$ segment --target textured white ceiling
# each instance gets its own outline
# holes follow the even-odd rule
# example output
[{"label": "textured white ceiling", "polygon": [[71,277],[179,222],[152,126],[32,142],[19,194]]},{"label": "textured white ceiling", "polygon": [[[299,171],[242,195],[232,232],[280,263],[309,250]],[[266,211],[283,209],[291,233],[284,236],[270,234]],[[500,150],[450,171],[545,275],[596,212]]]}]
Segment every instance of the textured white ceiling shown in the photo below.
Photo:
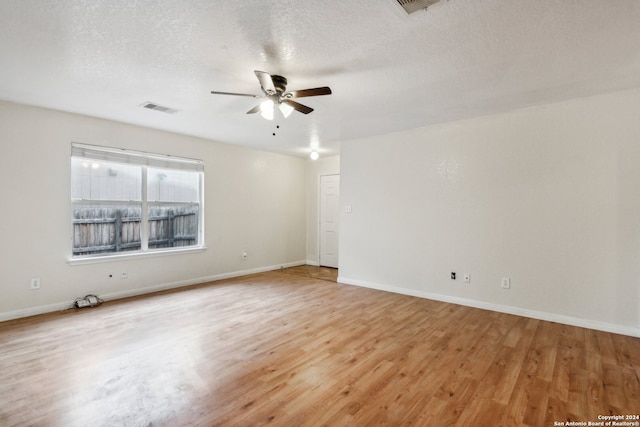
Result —
[{"label": "textured white ceiling", "polygon": [[[426,10],[408,16],[394,0],[303,1],[297,0],[0,0],[0,99],[84,114],[293,155],[307,155],[311,144],[319,144],[322,155],[338,154],[340,141],[346,140],[611,91],[640,86],[640,0],[444,0]],[[271,122],[245,112],[258,103],[252,98],[211,95],[211,90],[260,94],[254,69],[287,76],[289,90],[330,85],[333,95],[299,99],[316,110],[307,116],[294,112],[289,118]],[[181,111],[172,115],[139,108],[147,100]]]}]

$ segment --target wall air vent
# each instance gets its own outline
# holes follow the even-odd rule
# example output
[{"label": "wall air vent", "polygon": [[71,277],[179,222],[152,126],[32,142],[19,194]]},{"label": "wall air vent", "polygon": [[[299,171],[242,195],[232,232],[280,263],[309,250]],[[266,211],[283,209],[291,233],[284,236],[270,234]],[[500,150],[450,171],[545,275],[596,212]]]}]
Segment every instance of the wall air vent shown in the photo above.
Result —
[{"label": "wall air vent", "polygon": [[441,0],[396,0],[399,5],[409,14],[422,10],[426,9],[434,4],[439,2]]},{"label": "wall air vent", "polygon": [[152,102],[147,101],[139,106],[148,109],[166,113],[171,114],[177,113],[180,110],[169,108],[170,107],[165,107]]}]

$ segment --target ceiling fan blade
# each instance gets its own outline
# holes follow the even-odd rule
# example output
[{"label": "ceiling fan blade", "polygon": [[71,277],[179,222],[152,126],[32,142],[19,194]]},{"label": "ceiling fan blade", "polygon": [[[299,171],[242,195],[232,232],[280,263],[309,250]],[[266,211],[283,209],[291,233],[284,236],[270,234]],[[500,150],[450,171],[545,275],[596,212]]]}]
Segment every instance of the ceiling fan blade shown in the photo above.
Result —
[{"label": "ceiling fan blade", "polygon": [[260,97],[260,95],[246,94],[239,93],[225,92],[215,91],[211,91],[211,94],[219,94],[224,95],[241,96],[252,97],[256,98]]},{"label": "ceiling fan blade", "polygon": [[314,109],[294,101],[287,99],[281,101],[284,103],[290,106],[296,110],[304,114],[308,114],[311,113]]},{"label": "ceiling fan blade", "polygon": [[307,89],[288,92],[285,96],[289,97],[288,94],[292,98],[299,98],[304,97],[324,95],[328,95],[332,93],[331,89],[328,87],[319,87],[317,88]]},{"label": "ceiling fan blade", "polygon": [[259,112],[260,110],[260,104],[257,105],[248,111],[247,112],[246,114],[254,114]]},{"label": "ceiling fan blade", "polygon": [[276,90],[272,78],[270,74],[262,71],[254,70],[254,72],[260,83],[263,90],[266,94],[270,96],[276,93]]}]

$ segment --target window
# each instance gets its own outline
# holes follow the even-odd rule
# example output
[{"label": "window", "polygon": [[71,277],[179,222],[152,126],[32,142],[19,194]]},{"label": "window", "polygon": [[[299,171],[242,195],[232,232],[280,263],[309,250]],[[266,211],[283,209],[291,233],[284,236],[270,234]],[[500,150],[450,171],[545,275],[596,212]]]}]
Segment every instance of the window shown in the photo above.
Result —
[{"label": "window", "polygon": [[198,247],[203,247],[203,195],[204,165],[202,161],[162,155],[73,143],[71,163],[71,186],[73,235],[72,258],[103,256],[125,253],[155,252]]}]

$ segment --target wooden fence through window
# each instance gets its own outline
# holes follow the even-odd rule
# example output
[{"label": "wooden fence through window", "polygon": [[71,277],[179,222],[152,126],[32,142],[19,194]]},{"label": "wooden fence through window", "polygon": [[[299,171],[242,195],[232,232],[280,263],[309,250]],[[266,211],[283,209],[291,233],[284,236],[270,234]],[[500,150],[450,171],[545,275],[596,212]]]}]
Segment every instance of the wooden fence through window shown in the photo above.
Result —
[{"label": "wooden fence through window", "polygon": [[[74,231],[73,248],[73,255],[83,255],[129,251],[141,249],[141,209],[136,207],[126,207],[122,208],[80,208],[74,209],[73,227]],[[148,245],[149,249],[168,247],[190,246],[197,243],[198,217],[198,210],[197,206],[175,208],[157,207],[151,208],[149,214],[149,240]]]}]

